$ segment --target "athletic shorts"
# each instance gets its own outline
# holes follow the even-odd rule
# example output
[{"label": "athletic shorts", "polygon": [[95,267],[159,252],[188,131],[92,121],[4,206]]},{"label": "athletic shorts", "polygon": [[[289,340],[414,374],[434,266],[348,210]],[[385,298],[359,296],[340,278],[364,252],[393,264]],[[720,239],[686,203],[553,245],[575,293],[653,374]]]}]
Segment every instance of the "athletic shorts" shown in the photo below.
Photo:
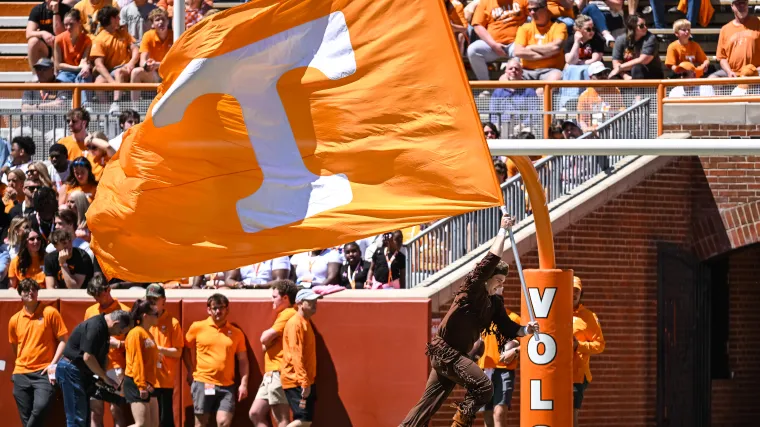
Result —
[{"label": "athletic shorts", "polygon": [[220,411],[225,412],[234,413],[237,398],[235,385],[225,387],[216,385],[209,385],[208,392],[205,383],[194,381],[191,386],[191,391],[193,402],[194,414],[199,415],[213,413]]},{"label": "athletic shorts", "polygon": [[581,409],[582,403],[584,396],[586,388],[587,389],[589,382],[585,377],[583,383],[573,383],[573,405],[574,409]]},{"label": "athletic shorts", "polygon": [[146,403],[150,401],[150,395],[144,399],[140,397],[140,391],[138,387],[134,381],[131,377],[125,376],[123,386],[123,392],[125,399],[127,403]]},{"label": "athletic shorts", "polygon": [[266,400],[270,406],[285,404],[289,404],[281,383],[279,371],[273,371],[265,374],[261,384],[254,399]]},{"label": "athletic shorts", "polygon": [[293,413],[293,420],[301,420],[311,422],[314,416],[315,404],[317,396],[315,384],[312,383],[310,393],[305,403],[305,407],[300,407],[302,390],[301,386],[284,390],[289,404]]},{"label": "athletic shorts", "polygon": [[484,406],[482,410],[489,411],[493,411],[494,407],[498,405],[504,405],[511,409],[511,402],[513,395],[515,380],[515,370],[500,369],[498,368],[493,370],[490,379],[492,382],[494,391],[492,400]]}]

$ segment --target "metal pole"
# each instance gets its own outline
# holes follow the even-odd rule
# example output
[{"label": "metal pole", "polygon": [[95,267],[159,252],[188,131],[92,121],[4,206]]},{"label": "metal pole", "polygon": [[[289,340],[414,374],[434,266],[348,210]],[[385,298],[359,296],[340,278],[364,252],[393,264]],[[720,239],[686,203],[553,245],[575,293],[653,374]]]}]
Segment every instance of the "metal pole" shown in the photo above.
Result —
[{"label": "metal pole", "polygon": [[756,139],[676,139],[660,138],[658,139],[582,139],[560,140],[534,139],[488,140],[489,149],[492,155],[528,156],[545,154],[560,155],[653,155],[676,156],[743,155],[760,154],[760,140]]},{"label": "metal pole", "polygon": [[[523,272],[512,228],[511,226],[508,231],[510,238],[511,245],[517,267],[522,289],[526,302],[529,314],[530,322],[535,322],[535,317],[531,300],[525,281]],[[508,215],[506,206],[501,206],[502,212],[505,216]],[[534,334],[536,341],[540,341],[539,334]]]},{"label": "metal pole", "polygon": [[185,5],[184,0],[174,0],[173,9],[173,34],[174,42],[176,42],[179,38],[185,31]]}]

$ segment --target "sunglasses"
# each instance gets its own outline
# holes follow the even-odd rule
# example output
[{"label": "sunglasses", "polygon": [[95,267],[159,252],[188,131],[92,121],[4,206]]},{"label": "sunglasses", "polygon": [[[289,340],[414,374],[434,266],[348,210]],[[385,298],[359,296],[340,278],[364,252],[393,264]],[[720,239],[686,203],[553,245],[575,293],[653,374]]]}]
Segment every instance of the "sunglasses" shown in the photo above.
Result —
[{"label": "sunglasses", "polygon": [[25,188],[33,192],[38,190],[41,187],[39,186],[29,186],[25,187]]},{"label": "sunglasses", "polygon": [[39,241],[40,239],[40,237],[36,237],[38,236],[34,237],[29,237],[28,236],[27,241],[31,242],[35,241]]},{"label": "sunglasses", "polygon": [[588,32],[592,32],[596,29],[593,26],[589,27],[583,28],[583,30]]},{"label": "sunglasses", "polygon": [[526,9],[531,13],[534,13],[544,8],[545,7],[538,6],[540,7],[530,7]]},{"label": "sunglasses", "polygon": [[647,28],[647,25],[645,24],[639,24],[636,26],[640,29],[644,29]]},{"label": "sunglasses", "polygon": [[88,163],[87,161],[76,161],[71,164],[74,166],[81,166],[85,167],[89,164]]}]

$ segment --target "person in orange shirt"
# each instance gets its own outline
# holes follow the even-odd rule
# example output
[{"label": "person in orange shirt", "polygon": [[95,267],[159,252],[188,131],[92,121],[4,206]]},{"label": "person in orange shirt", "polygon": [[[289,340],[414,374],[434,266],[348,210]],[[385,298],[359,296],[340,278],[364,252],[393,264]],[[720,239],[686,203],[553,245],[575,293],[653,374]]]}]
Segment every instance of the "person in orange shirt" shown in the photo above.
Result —
[{"label": "person in orange shirt", "polygon": [[158,359],[158,351],[156,342],[149,330],[158,323],[158,312],[156,308],[149,300],[138,300],[133,305],[131,313],[134,326],[127,335],[125,342],[126,356],[126,366],[123,387],[124,396],[131,409],[135,422],[135,426],[158,427],[158,405],[156,397],[151,397],[154,392]]},{"label": "person in orange shirt", "polygon": [[[216,293],[207,298],[207,311],[209,316],[206,320],[193,322],[186,334],[186,344],[182,359],[188,371],[188,382],[191,386],[196,427],[205,427],[208,423],[211,415],[216,413],[216,422],[219,427],[229,427],[233,419],[236,403],[246,398],[248,394],[249,367],[244,335],[242,331],[228,322],[229,308],[229,301],[226,296]],[[236,392],[234,385],[235,375],[235,359],[239,365],[241,380]]]},{"label": "person in orange shirt", "polygon": [[528,80],[560,80],[562,76],[562,70],[565,65],[564,44],[567,37],[567,26],[560,21],[553,21],[545,0],[528,0],[528,12],[532,18],[531,22],[524,24],[518,29],[515,39],[514,55],[522,59],[523,71],[523,79]]},{"label": "person in orange shirt", "polygon": [[164,287],[154,283],[148,286],[146,293],[146,299],[155,305],[159,317],[157,324],[150,328],[150,333],[154,337],[158,350],[158,358],[154,391],[158,404],[158,424],[162,427],[175,427],[174,421],[173,402],[175,379],[179,371],[179,363],[184,345],[184,335],[179,321],[165,309],[166,298]]},{"label": "person in orange shirt", "polygon": [[573,294],[574,311],[573,316],[573,347],[574,351],[573,362],[573,393],[574,409],[573,426],[578,427],[578,415],[582,405],[585,391],[592,379],[589,365],[590,357],[603,352],[605,348],[605,342],[597,316],[582,304],[583,286],[580,278],[574,275]]},{"label": "person in orange shirt", "polygon": [[41,427],[46,425],[45,420],[49,408],[55,396],[55,367],[63,353],[68,335],[68,331],[58,310],[53,307],[41,304],[38,300],[39,285],[35,280],[25,279],[19,283],[17,290],[23,303],[23,308],[12,317],[8,323],[9,339],[15,358],[15,365],[11,379],[13,383],[13,393],[21,420],[21,425],[27,427]]},{"label": "person in orange shirt", "polygon": [[[137,66],[139,59],[139,50],[135,40],[126,29],[120,26],[119,9],[107,5],[97,12],[97,17],[102,29],[94,39],[91,53],[97,73],[96,83],[129,83],[132,70]],[[113,102],[109,109],[109,114],[119,115],[120,111],[119,102],[121,91],[114,91]]]},{"label": "person in orange shirt", "polygon": [[41,234],[34,228],[30,228],[25,231],[21,238],[21,247],[18,256],[12,259],[10,264],[8,273],[9,281],[9,287],[16,288],[21,280],[26,279],[33,279],[39,284],[40,288],[45,288],[45,274],[42,267],[46,253],[45,250],[47,242]]},{"label": "person in orange shirt", "polygon": [[81,0],[73,6],[74,9],[79,11],[83,20],[82,24],[85,30],[86,31],[93,36],[99,33],[100,29],[97,17],[97,13],[105,7],[108,6],[112,6],[118,9],[118,4],[117,0],[110,1],[108,0]]},{"label": "person in orange shirt", "polygon": [[[149,17],[153,28],[145,33],[140,44],[140,67],[134,69],[131,74],[131,83],[160,83],[161,79],[158,73],[159,68],[162,60],[173,44],[173,33],[169,27],[169,18],[167,12],[162,9],[158,8],[150,12]],[[138,101],[141,95],[141,91],[131,91],[132,101]]]},{"label": "person in orange shirt", "polygon": [[506,60],[514,55],[514,45],[515,37],[519,27],[527,21],[527,0],[481,0],[477,6],[472,18],[473,28],[479,39],[471,43],[467,49],[467,56],[477,80],[489,80],[488,63],[502,59]]},{"label": "person in orange shirt", "polygon": [[[57,74],[55,79],[64,83],[87,83],[92,82],[92,70],[89,62],[89,58],[92,42],[87,33],[83,31],[81,20],[81,14],[79,10],[73,9],[66,14],[63,21],[63,24],[66,31],[56,36],[55,42],[54,59],[54,67]],[[87,99],[84,96],[81,102],[86,103]]]},{"label": "person in orange shirt", "polygon": [[466,52],[465,48],[468,41],[467,31],[468,29],[468,23],[465,17],[464,10],[464,5],[460,2],[456,0],[444,0],[445,5],[448,15],[451,27],[457,41],[460,53],[460,55],[464,55]]},{"label": "person in orange shirt", "polygon": [[296,284],[289,280],[277,280],[272,285],[272,295],[273,307],[276,317],[273,326],[263,332],[260,339],[265,357],[265,374],[250,410],[249,417],[255,427],[269,427],[269,414],[270,408],[278,427],[284,427],[288,425],[290,413],[287,399],[281,383],[281,368],[283,360],[283,346],[282,337],[286,324],[297,313],[293,306],[297,293]]},{"label": "person in orange shirt", "polygon": [[61,189],[58,193],[58,199],[59,205],[64,205],[68,202],[70,195],[76,191],[80,191],[86,195],[88,202],[92,203],[97,189],[97,181],[93,172],[93,167],[86,157],[80,156],[70,163],[70,173]]},{"label": "person in orange shirt", "polygon": [[[97,303],[87,308],[83,319],[87,320],[100,314],[107,314],[119,310],[130,312],[130,307],[113,298],[110,293],[110,286],[103,275],[95,274],[87,286],[87,294],[94,298]],[[117,384],[122,384],[124,371],[126,364],[126,354],[124,346],[124,340],[128,331],[123,332],[125,333],[110,337],[110,346],[106,371],[107,377]],[[103,400],[96,398],[90,400],[92,427],[103,427],[104,407]],[[126,410],[121,400],[117,402],[110,402],[110,411],[116,427],[127,427]]]},{"label": "person in orange shirt", "polygon": [[685,19],[679,19],[673,24],[673,29],[677,39],[668,46],[665,63],[675,74],[681,74],[677,70],[679,65],[683,62],[688,62],[693,64],[695,68],[696,77],[702,77],[709,66],[710,62],[700,45],[691,39],[691,23]]},{"label": "person in orange shirt", "polygon": [[[624,110],[625,106],[621,92],[617,87],[589,87],[579,96],[577,104],[577,110],[582,113],[594,112],[590,114],[579,114],[580,126],[584,132],[594,130],[601,124],[615,115],[620,111]],[[600,61],[591,64],[588,69],[589,76],[592,81],[603,80],[607,80],[611,70]]]},{"label": "person in orange shirt", "polygon": [[314,416],[315,404],[317,397],[315,381],[317,371],[316,348],[316,341],[313,326],[310,320],[317,312],[317,301],[323,297],[310,289],[303,289],[297,292],[295,300],[297,307],[297,311],[286,324],[283,333],[283,358],[281,366],[281,376],[282,386],[293,413],[294,421],[287,427],[306,427],[310,426]]},{"label": "person in orange shirt", "polygon": [[[483,418],[487,427],[507,427],[508,412],[511,408],[511,402],[514,390],[516,371],[520,349],[518,340],[509,341],[501,350],[494,334],[481,334],[481,339],[475,344],[476,354],[482,349],[484,355],[477,359],[478,365],[486,374],[490,378],[494,388],[492,400],[483,407]],[[517,324],[521,321],[520,316],[506,308],[507,315]]]},{"label": "person in orange shirt", "polygon": [[97,158],[97,153],[93,149],[87,140],[88,134],[87,130],[91,117],[88,111],[82,108],[73,108],[66,114],[69,129],[71,133],[70,135],[60,139],[57,143],[64,146],[67,150],[68,161],[73,161],[80,157],[85,157],[91,164],[93,172],[96,177],[102,174],[103,167]]},{"label": "person in orange shirt", "polygon": [[709,77],[724,77],[735,78],[743,66],[749,64],[760,66],[760,19],[750,14],[748,0],[734,0],[731,5],[734,15],[734,19],[723,26],[720,31],[716,56],[720,63],[721,69]]}]

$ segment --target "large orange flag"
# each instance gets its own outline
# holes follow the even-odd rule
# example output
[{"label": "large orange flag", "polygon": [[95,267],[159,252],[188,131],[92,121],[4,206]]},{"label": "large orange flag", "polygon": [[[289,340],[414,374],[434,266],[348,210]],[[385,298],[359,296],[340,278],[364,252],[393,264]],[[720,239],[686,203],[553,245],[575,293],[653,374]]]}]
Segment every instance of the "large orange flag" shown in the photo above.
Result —
[{"label": "large orange flag", "polygon": [[136,281],[156,281],[230,269],[287,254],[326,247],[387,231],[499,204],[501,196],[478,117],[442,1],[310,0],[259,0],[217,14],[194,26],[176,42],[160,66],[163,82],[144,122],[122,134],[120,151],[106,167],[96,198],[86,217],[94,238],[92,245],[107,276]]}]

